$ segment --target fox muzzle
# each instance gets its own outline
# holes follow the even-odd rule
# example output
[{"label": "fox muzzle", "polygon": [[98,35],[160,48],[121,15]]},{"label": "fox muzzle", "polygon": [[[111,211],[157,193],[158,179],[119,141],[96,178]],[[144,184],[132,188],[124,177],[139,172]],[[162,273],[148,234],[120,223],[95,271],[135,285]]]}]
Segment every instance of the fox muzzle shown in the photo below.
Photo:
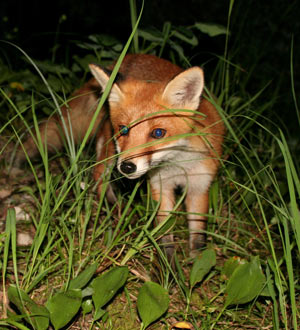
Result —
[{"label": "fox muzzle", "polygon": [[120,165],[120,170],[123,174],[128,175],[132,174],[137,171],[137,167],[133,162],[127,161],[123,161]]}]

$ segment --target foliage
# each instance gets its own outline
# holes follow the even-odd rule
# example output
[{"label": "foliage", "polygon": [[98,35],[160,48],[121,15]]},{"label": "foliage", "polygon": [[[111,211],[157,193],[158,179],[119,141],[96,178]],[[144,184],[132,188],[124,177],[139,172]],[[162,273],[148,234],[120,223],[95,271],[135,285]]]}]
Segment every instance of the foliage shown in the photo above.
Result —
[{"label": "foliage", "polygon": [[[126,283],[128,279],[129,272],[126,266],[112,268],[103,274],[91,280],[97,269],[97,264],[92,264],[71,281],[68,289],[58,292],[48,299],[44,306],[37,304],[22,290],[13,285],[8,288],[8,297],[11,303],[13,303],[21,313],[20,318],[26,319],[33,328],[39,330],[48,328],[50,321],[55,329],[61,329],[71,322],[74,317],[81,308],[86,315],[93,311],[93,318],[94,322],[99,320],[105,317],[106,311],[103,307],[108,304]],[[266,279],[262,273],[257,256],[251,263],[246,262],[238,264],[230,276],[226,271],[230,278],[226,280],[225,292],[227,293],[224,308],[232,304],[244,304],[251,301],[259,295],[266,284]],[[167,290],[161,287],[159,284],[148,281],[142,285],[139,291],[137,299],[137,308],[142,321],[142,328],[145,329],[153,322],[160,318],[168,309],[170,300]],[[197,257],[194,262],[190,276],[190,290],[192,290],[196,283],[202,281],[203,275],[207,275],[211,268],[215,263],[215,253],[212,249],[203,251],[201,256]],[[214,260],[209,267],[206,266],[209,256]],[[5,320],[2,320],[3,324],[11,324],[11,317]],[[252,284],[249,286],[244,286],[247,282]],[[207,268],[203,273],[203,267]],[[93,304],[88,303],[92,299]],[[229,267],[224,266],[224,269]],[[90,306],[87,310],[87,305]]]},{"label": "foliage", "polygon": [[[86,41],[76,42],[81,55],[75,54],[71,66],[56,63],[54,55],[51,60],[39,61],[30,59],[24,51],[20,52],[22,70],[8,68],[3,58],[0,63],[1,107],[0,148],[1,169],[5,175],[1,179],[0,195],[7,193],[0,206],[5,211],[1,216],[0,248],[3,297],[8,297],[10,306],[5,298],[1,307],[0,327],[26,329],[46,329],[50,323],[56,330],[75,323],[84,328],[118,329],[118,318],[122,318],[119,329],[161,329],[170,325],[177,328],[224,329],[234,326],[242,328],[253,327],[259,328],[290,329],[299,327],[299,288],[300,216],[298,205],[300,196],[299,169],[285,132],[271,121],[267,111],[277,100],[264,97],[264,88],[249,96],[246,87],[251,77],[250,73],[245,77],[240,66],[234,62],[234,50],[226,49],[223,56],[219,55],[217,67],[211,72],[212,82],[207,82],[207,95],[218,109],[227,127],[227,133],[220,175],[211,188],[208,235],[208,248],[192,261],[186,254],[187,231],[183,222],[186,212],[180,206],[184,196],[179,194],[177,206],[169,217],[168,222],[159,227],[152,228],[158,205],[151,201],[149,185],[142,179],[131,186],[110,172],[104,184],[113,183],[118,186],[116,204],[110,205],[103,194],[96,203],[91,175],[94,159],[89,150],[83,151],[84,142],[77,150],[71,143],[65,148],[69,156],[58,154],[50,157],[40,144],[42,162],[34,163],[30,158],[24,175],[7,181],[6,175],[9,171],[9,160],[14,151],[11,145],[18,141],[25,125],[28,130],[36,126],[39,119],[58,110],[56,104],[64,104],[69,94],[86,80],[88,62],[97,62],[105,66],[128,50],[131,40],[124,46],[112,36],[93,34]],[[189,65],[186,49],[192,49],[199,41],[199,32],[213,37],[218,34],[228,41],[230,29],[199,22],[187,27],[176,27],[166,21],[161,31],[142,28],[138,30],[138,40],[133,32],[129,38],[135,41],[132,50],[161,55],[183,66]],[[174,265],[170,265],[158,243],[160,236],[171,229],[178,238]],[[22,248],[18,243],[19,235],[24,233],[17,209],[25,204],[25,223],[34,234],[30,244]]]}]

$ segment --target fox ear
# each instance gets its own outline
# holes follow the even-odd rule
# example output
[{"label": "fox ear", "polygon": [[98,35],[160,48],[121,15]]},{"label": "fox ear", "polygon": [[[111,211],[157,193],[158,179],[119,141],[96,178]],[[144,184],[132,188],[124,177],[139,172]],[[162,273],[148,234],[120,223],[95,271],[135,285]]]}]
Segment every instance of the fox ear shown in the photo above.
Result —
[{"label": "fox ear", "polygon": [[186,70],[179,74],[168,83],[164,90],[162,98],[165,101],[173,107],[179,109],[181,108],[193,110],[197,110],[199,106],[200,101],[200,97],[203,91],[204,85],[204,77],[203,70],[199,67],[193,67]]},{"label": "fox ear", "polygon": [[[98,66],[94,64],[90,64],[89,67],[91,71],[91,72],[97,81],[100,85],[103,91],[104,91],[107,85],[108,81],[110,77],[109,76],[103,69]],[[116,83],[115,82],[112,86],[110,93],[108,98],[109,102],[114,102],[118,103],[123,98],[123,94],[120,89]]]}]

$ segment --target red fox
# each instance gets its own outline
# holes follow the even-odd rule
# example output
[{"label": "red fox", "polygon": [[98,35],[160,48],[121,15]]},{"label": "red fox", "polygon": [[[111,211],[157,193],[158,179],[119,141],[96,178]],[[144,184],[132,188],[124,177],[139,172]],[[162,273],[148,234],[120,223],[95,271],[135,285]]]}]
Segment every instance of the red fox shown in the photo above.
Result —
[{"label": "red fox", "polygon": [[[113,163],[113,156],[118,152],[117,168],[119,172],[129,179],[136,179],[147,173],[151,186],[152,198],[160,203],[157,219],[158,224],[163,221],[175,205],[175,191],[179,186],[186,192],[185,203],[190,236],[189,240],[190,254],[195,255],[205,242],[206,215],[208,211],[208,194],[210,185],[216,174],[221,156],[224,131],[224,125],[216,109],[206,98],[202,97],[204,85],[204,75],[201,67],[194,67],[184,70],[170,62],[151,55],[126,55],[119,70],[119,79],[112,85],[107,104],[101,110],[92,131],[91,136],[97,132],[96,149],[98,163],[94,170],[94,177],[98,183],[98,193],[101,193],[103,179],[108,169]],[[94,77],[75,93],[71,101],[61,109],[68,129],[72,129],[72,133],[77,143],[86,132],[97,105],[100,94],[105,88],[109,79],[109,71],[91,63],[90,68]],[[61,121],[57,115],[40,126],[41,139],[47,142],[49,151],[61,148],[62,144],[61,129]],[[174,248],[172,233],[161,238],[168,256],[172,256]],[[32,137],[23,143],[28,155],[33,158],[38,152]],[[19,164],[26,158],[22,152],[18,152],[15,163]],[[107,196],[112,201],[116,198],[110,186],[107,191]]]}]

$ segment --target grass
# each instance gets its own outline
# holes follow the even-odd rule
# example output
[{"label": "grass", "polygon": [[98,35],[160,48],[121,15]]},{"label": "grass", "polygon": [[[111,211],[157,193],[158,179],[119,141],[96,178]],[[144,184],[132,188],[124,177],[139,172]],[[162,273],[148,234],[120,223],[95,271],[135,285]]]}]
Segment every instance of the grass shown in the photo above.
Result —
[{"label": "grass", "polygon": [[[0,179],[8,195],[0,201],[2,210],[1,219],[3,229],[0,238],[2,298],[0,324],[2,328],[43,329],[43,322],[36,318],[46,311],[36,308],[36,303],[49,309],[50,302],[55,306],[56,297],[67,299],[65,294],[73,288],[80,292],[80,306],[68,322],[69,328],[130,329],[143,329],[147,324],[147,317],[143,316],[143,300],[148,308],[159,303],[156,299],[166,292],[169,298],[168,310],[151,322],[148,329],[168,329],[182,321],[186,328],[205,329],[297,329],[299,325],[299,295],[300,214],[298,206],[300,194],[299,169],[282,129],[270,121],[267,109],[276,102],[275,98],[264,101],[262,89],[255,96],[248,96],[243,88],[234,90],[232,80],[239,70],[227,57],[225,61],[221,60],[213,75],[220,84],[207,85],[219,98],[216,105],[226,125],[227,131],[220,172],[211,189],[208,229],[208,251],[216,257],[215,263],[200,265],[201,259],[192,260],[188,257],[185,212],[181,205],[183,195],[178,197],[178,202],[167,223],[159,228],[152,226],[158,206],[151,200],[148,183],[145,178],[129,186],[113,173],[106,179],[116,185],[117,201],[113,206],[108,203],[103,192],[99,200],[96,196],[91,175],[95,162],[91,146],[85,141],[76,149],[70,136],[67,149],[68,156],[63,152],[50,157],[39,141],[42,158],[41,163],[31,163],[19,177],[8,180],[9,162],[13,143],[21,139],[21,121],[25,122],[25,126],[36,128],[39,118],[37,114],[42,110],[47,113],[63,104],[65,96],[56,93],[54,80],[42,79],[49,92],[39,87],[32,95],[12,86],[1,88],[2,123],[0,147],[1,167],[3,174]],[[93,281],[113,270],[119,271],[121,266],[127,266],[129,272],[123,285],[104,304],[97,307]],[[170,266],[157,242],[162,233],[170,228],[175,233],[178,250],[175,273]],[[158,283],[160,287],[154,289],[153,297],[140,298],[143,286],[150,282]],[[22,247],[16,242],[23,232],[33,238],[29,245]],[[29,220],[20,220],[13,207],[20,207],[28,214]],[[166,46],[166,38],[162,38],[162,44],[143,45],[158,52]],[[66,69],[60,77],[66,82],[74,74]],[[104,283],[114,282],[119,283],[120,274],[109,277]],[[135,5],[132,1],[133,26],[137,26]],[[262,282],[263,286],[257,291],[250,283],[253,278],[255,284]],[[16,295],[10,288],[11,283],[17,287]],[[135,36],[134,48],[141,49]],[[8,76],[4,82],[13,83],[13,78]],[[15,306],[8,304],[7,293]],[[31,74],[34,82],[38,74]],[[251,277],[250,267],[256,277]],[[94,55],[101,59],[101,52]],[[67,86],[70,90],[79,86]],[[122,55],[127,51],[129,40]],[[35,66],[35,62],[26,57]]]}]

